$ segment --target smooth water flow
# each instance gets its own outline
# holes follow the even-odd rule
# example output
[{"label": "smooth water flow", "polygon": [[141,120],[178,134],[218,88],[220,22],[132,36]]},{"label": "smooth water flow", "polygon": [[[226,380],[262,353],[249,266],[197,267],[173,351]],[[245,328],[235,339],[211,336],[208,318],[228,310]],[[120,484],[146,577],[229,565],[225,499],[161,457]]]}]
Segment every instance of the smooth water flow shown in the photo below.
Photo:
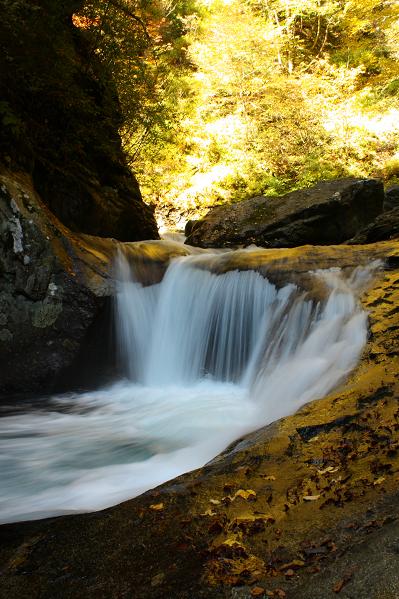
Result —
[{"label": "smooth water flow", "polygon": [[317,300],[306,290],[291,284],[278,288],[256,271],[233,271],[216,275],[218,257],[204,253],[173,260],[160,283],[146,286],[136,280],[125,256],[120,254],[118,266],[120,282],[116,310],[120,357],[127,378],[107,388],[94,392],[53,397],[46,408],[29,413],[3,417],[0,421],[0,518],[2,522],[36,518],[77,511],[97,510],[134,496],[184,472],[204,464],[241,435],[294,411],[308,401],[324,395],[340,382],[357,363],[367,336],[366,315],[356,299],[358,291],[372,275],[375,265],[357,269],[347,278],[337,269],[314,272],[311,277],[325,291]]}]

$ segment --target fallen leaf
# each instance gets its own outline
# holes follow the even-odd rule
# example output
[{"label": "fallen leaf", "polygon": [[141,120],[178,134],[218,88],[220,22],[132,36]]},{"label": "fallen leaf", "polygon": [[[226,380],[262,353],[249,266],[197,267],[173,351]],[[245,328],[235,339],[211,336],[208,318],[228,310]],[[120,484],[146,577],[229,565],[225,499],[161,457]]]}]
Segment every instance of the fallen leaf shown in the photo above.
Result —
[{"label": "fallen leaf", "polygon": [[231,523],[229,528],[234,531],[238,530],[246,534],[252,535],[264,531],[267,524],[271,524],[275,523],[275,519],[273,516],[265,514],[258,514],[257,515],[244,517],[238,517],[234,519]]},{"label": "fallen leaf", "polygon": [[280,598],[280,599],[284,599],[286,596],[286,594],[284,590],[279,588],[274,591],[276,596]]},{"label": "fallen leaf", "polygon": [[225,585],[240,586],[244,584],[253,584],[258,582],[265,574],[265,566],[263,560],[251,555],[247,557],[237,555],[233,557],[227,557],[217,554],[205,564],[205,576],[209,584],[213,586],[222,584]]},{"label": "fallen leaf", "polygon": [[151,504],[150,507],[149,505],[150,509],[157,511],[162,510],[164,509],[164,505],[163,503],[160,503],[156,504]]},{"label": "fallen leaf", "polygon": [[221,502],[220,500],[212,499],[209,500],[211,504],[215,505],[219,505]]},{"label": "fallen leaf", "polygon": [[228,494],[227,496],[223,497],[221,501],[222,501],[223,504],[227,505],[231,503],[232,499]]},{"label": "fallen leaf", "polygon": [[244,499],[245,500],[252,500],[256,498],[256,492],[250,489],[245,490],[243,489],[239,489],[234,495],[231,499],[232,501],[239,497]]},{"label": "fallen leaf", "polygon": [[374,486],[380,485],[386,480],[385,477],[380,477],[373,482]]},{"label": "fallen leaf", "polygon": [[276,479],[276,477],[272,475],[262,475],[262,477],[263,477],[265,481],[275,481]]},{"label": "fallen leaf", "polygon": [[226,483],[223,488],[224,492],[228,493],[232,491],[236,485],[235,485],[232,483]]},{"label": "fallen leaf", "polygon": [[304,496],[303,499],[304,501],[308,501],[308,502],[312,501],[316,501],[320,498],[320,494],[318,495],[312,495]]},{"label": "fallen leaf", "polygon": [[289,569],[285,571],[285,576],[290,577],[294,576],[295,572],[293,571],[295,570]]},{"label": "fallen leaf", "polygon": [[339,469],[338,465],[337,467],[330,466],[322,470],[317,470],[317,472],[319,475],[323,475],[327,473],[334,473],[338,471]]},{"label": "fallen leaf", "polygon": [[265,593],[265,589],[262,587],[256,586],[251,589],[251,596],[254,597],[260,597],[264,595]]},{"label": "fallen leaf", "polygon": [[333,592],[338,593],[342,590],[345,584],[345,582],[344,580],[340,580],[335,584],[333,588]]},{"label": "fallen leaf", "polygon": [[165,574],[164,573],[160,573],[152,578],[151,581],[151,586],[153,587],[158,586],[162,584],[165,578]]},{"label": "fallen leaf", "polygon": [[333,592],[338,593],[336,594],[340,593],[344,586],[351,580],[353,575],[353,571],[345,573],[343,579],[342,579],[335,584],[333,588]]},{"label": "fallen leaf", "polygon": [[248,466],[240,466],[236,468],[237,473],[238,472],[242,472],[246,475],[247,475],[253,470]]},{"label": "fallen leaf", "polygon": [[282,571],[289,569],[295,569],[303,567],[305,564],[306,563],[302,560],[294,560],[290,562],[282,565],[279,569]]},{"label": "fallen leaf", "polygon": [[214,512],[210,509],[206,510],[206,512],[199,514],[202,516],[215,516],[216,514],[216,512]]}]

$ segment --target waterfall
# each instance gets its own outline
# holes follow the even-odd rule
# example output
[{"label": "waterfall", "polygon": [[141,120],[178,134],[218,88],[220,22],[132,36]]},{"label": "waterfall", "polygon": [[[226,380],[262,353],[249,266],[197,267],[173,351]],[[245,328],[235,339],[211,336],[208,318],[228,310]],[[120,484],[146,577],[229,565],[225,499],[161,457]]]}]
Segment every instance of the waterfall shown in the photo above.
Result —
[{"label": "waterfall", "polygon": [[206,268],[209,261],[207,256],[188,256],[176,259],[170,266],[160,284],[145,287],[134,278],[124,255],[119,255],[120,282],[117,304],[118,329],[121,357],[126,367],[126,374],[132,381],[149,386],[190,386],[202,380],[235,383],[247,391],[266,422],[278,418],[316,397],[326,395],[355,365],[366,339],[366,315],[357,302],[355,292],[361,282],[368,279],[376,265],[357,269],[346,281],[339,269],[313,272],[314,278],[325,285],[327,293],[325,302],[312,300],[308,292],[290,283],[278,289],[257,271],[231,271],[218,275]]},{"label": "waterfall", "polygon": [[251,270],[232,270],[224,272],[222,255],[204,252],[173,259],[161,280],[150,285],[131,266],[127,255],[119,254],[117,270],[119,282],[116,305],[116,321],[119,357],[126,377],[106,388],[91,392],[65,394],[51,398],[47,409],[3,417],[0,422],[0,521],[13,521],[59,514],[100,509],[136,495],[184,472],[202,465],[240,436],[294,411],[307,402],[325,395],[344,379],[357,363],[367,337],[367,317],[357,299],[358,293],[372,276],[376,266],[360,267],[347,274],[335,269],[312,272],[310,277],[319,293],[296,282],[277,286],[262,273]]}]

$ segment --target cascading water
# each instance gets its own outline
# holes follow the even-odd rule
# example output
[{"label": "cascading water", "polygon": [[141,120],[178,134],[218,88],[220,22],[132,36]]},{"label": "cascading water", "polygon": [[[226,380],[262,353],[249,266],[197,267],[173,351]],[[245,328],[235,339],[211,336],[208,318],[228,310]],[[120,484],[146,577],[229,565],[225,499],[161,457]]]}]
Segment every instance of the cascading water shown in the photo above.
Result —
[{"label": "cascading water", "polygon": [[77,511],[97,510],[134,496],[184,472],[202,465],[243,434],[292,412],[308,401],[326,394],[355,366],[364,345],[367,333],[366,315],[356,300],[357,289],[371,276],[375,266],[356,269],[348,279],[337,269],[313,272],[313,276],[325,289],[325,298],[317,300],[292,283],[278,288],[256,271],[232,271],[221,274],[212,271],[218,255],[212,255],[212,269],[209,260],[209,253],[173,259],[161,283],[145,286],[135,279],[125,256],[119,256],[119,291],[117,299],[117,323],[120,355],[127,378],[101,391],[53,397],[47,409],[3,417],[0,422],[0,521],[15,521]]}]

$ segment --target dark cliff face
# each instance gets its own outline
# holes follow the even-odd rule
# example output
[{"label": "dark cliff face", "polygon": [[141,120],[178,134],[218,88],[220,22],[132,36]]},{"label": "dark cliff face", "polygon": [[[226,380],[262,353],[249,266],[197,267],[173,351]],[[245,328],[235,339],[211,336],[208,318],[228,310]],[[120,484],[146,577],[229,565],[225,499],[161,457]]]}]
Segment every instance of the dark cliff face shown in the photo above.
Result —
[{"label": "dark cliff face", "polygon": [[138,184],[127,167],[118,132],[122,119],[117,96],[110,74],[95,54],[96,40],[88,31],[76,28],[72,21],[72,14],[80,8],[82,0],[0,0],[2,15],[0,26],[0,124],[0,158],[7,168],[27,172],[32,176],[36,188],[43,200],[65,225],[74,231],[113,237],[123,240],[134,240],[158,237],[155,221],[151,210],[142,200]]}]

